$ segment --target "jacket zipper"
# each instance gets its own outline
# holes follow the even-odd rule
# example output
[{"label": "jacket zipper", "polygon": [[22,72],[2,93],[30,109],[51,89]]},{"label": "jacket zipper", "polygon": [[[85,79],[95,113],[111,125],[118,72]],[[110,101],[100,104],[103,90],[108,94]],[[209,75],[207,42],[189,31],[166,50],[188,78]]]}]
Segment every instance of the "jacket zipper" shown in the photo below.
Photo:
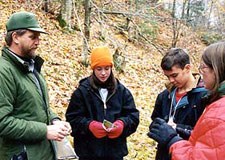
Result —
[{"label": "jacket zipper", "polygon": [[104,102],[100,96],[95,92],[93,91],[96,96],[103,102],[104,109],[104,113],[103,113],[105,118],[106,114],[107,105],[106,104],[109,99],[115,94],[115,90],[106,100],[106,102]]}]

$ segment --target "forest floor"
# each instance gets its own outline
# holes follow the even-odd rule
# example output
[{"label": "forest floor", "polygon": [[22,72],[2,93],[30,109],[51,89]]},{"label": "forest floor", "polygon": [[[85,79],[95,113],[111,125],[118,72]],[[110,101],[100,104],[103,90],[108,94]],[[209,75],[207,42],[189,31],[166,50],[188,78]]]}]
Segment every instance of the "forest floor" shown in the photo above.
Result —
[{"label": "forest floor", "polygon": [[[161,52],[152,44],[154,44],[160,47],[165,51],[171,45],[172,37],[172,29],[170,21],[164,21],[158,22],[158,28],[156,36],[153,43],[141,42],[132,42],[128,41],[127,35],[122,34],[109,27],[118,19],[112,16],[104,25],[106,41],[101,40],[99,34],[101,26],[96,22],[92,22],[90,48],[100,45],[107,45],[111,47],[111,51],[115,52],[115,43],[119,45],[120,50],[126,58],[126,65],[123,73],[115,72],[117,78],[126,86],[130,89],[135,99],[136,105],[140,112],[140,124],[136,132],[128,138],[129,155],[125,157],[128,160],[150,160],[154,158],[155,154],[155,149],[156,143],[147,137],[148,127],[151,122],[150,116],[152,111],[157,94],[165,88],[166,77],[163,74],[160,67],[160,62],[164,52]],[[46,35],[41,35],[41,40],[39,48],[37,51],[45,60],[43,71],[47,81],[49,89],[50,100],[50,104],[53,110],[60,115],[61,119],[65,119],[64,115],[69,102],[71,94],[77,86],[80,80],[91,73],[90,67],[84,67],[80,62],[83,43],[82,33],[78,31],[69,32],[60,28],[58,23],[55,18],[55,15],[47,14],[37,8],[37,4],[28,4],[23,1],[19,3],[9,0],[2,0],[0,3],[0,47],[4,45],[5,24],[8,18],[13,12],[23,10],[34,12],[37,15],[42,27],[50,34]],[[199,58],[205,46],[200,40],[197,34],[189,28],[185,26],[178,41],[177,46],[188,50],[190,54],[195,71],[199,62]]]}]

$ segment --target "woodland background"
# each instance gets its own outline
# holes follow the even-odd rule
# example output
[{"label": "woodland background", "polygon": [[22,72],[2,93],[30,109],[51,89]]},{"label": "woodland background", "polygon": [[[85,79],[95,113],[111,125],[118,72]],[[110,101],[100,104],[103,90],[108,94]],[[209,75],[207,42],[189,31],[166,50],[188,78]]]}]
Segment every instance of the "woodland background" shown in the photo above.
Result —
[{"label": "woodland background", "polygon": [[163,74],[160,67],[160,62],[162,57],[169,48],[174,47],[185,48],[190,54],[194,70],[197,72],[197,68],[201,54],[206,46],[214,42],[224,38],[225,8],[225,3],[221,0],[106,0],[18,0],[0,0],[0,47],[4,46],[5,24],[9,16],[14,12],[24,10],[33,12],[37,15],[41,25],[49,34],[47,35],[41,35],[41,43],[37,51],[45,60],[43,71],[49,87],[50,103],[53,110],[60,115],[61,119],[65,119],[64,115],[69,102],[70,97],[81,79],[89,75],[91,72],[88,61],[90,50],[95,47],[101,45],[106,45],[110,47],[112,53],[114,53],[115,71],[116,77],[130,89],[134,96],[137,107],[140,112],[140,124],[136,132],[128,138],[129,155],[125,157],[128,160],[149,160],[154,159],[156,143],[147,137],[148,127],[151,122],[150,116],[152,111],[157,94],[165,88],[166,77]]}]

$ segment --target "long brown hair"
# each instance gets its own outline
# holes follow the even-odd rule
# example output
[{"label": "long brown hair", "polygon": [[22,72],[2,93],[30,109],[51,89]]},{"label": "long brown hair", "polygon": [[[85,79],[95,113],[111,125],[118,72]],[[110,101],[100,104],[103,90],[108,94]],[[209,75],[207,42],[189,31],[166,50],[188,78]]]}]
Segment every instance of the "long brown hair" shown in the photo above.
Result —
[{"label": "long brown hair", "polygon": [[218,89],[223,81],[225,80],[225,42],[218,42],[213,44],[212,44],[206,48],[203,54],[202,55],[202,59],[204,63],[214,71],[215,75],[215,83],[213,87],[212,88],[210,95],[211,95],[210,102],[214,101],[219,98]]}]

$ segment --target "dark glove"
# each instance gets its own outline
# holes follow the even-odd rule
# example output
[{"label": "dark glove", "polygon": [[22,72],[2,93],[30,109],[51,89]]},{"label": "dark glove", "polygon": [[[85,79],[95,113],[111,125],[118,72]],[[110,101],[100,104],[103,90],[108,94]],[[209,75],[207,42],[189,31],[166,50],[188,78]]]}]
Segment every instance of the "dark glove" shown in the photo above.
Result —
[{"label": "dark glove", "polygon": [[177,126],[176,129],[176,130],[180,137],[181,137],[186,140],[188,140],[191,134],[191,130]]},{"label": "dark glove", "polygon": [[166,121],[160,118],[156,118],[152,123],[149,128],[149,131],[148,136],[158,142],[159,146],[164,147],[168,147],[168,148],[174,143],[182,139],[178,136],[176,131],[171,126],[166,123]]}]

